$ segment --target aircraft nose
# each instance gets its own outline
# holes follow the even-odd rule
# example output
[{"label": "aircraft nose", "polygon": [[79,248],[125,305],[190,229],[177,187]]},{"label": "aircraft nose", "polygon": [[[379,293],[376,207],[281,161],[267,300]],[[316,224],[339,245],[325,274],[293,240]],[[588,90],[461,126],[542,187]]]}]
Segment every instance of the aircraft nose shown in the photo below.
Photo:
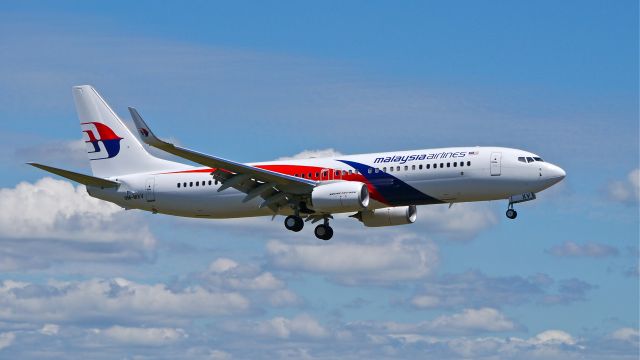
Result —
[{"label": "aircraft nose", "polygon": [[562,180],[566,177],[566,173],[563,169],[558,166],[551,164],[549,164],[547,171],[549,179],[554,181],[554,183],[556,183]]}]

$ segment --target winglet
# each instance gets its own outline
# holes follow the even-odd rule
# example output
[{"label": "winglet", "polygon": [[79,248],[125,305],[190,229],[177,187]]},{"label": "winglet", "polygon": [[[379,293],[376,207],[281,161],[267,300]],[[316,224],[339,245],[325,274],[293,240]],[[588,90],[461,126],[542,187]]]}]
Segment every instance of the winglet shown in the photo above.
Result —
[{"label": "winglet", "polygon": [[167,146],[172,145],[159,139],[151,130],[142,118],[136,109],[132,107],[128,107],[130,113],[142,140],[147,144],[155,147],[162,148]]}]

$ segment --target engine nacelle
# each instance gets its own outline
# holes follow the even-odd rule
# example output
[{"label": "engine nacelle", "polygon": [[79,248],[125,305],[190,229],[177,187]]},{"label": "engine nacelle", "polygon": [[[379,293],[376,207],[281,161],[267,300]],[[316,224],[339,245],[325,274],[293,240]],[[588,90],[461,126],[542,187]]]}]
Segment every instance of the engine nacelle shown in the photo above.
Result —
[{"label": "engine nacelle", "polygon": [[321,185],[314,188],[311,194],[311,203],[313,210],[323,213],[335,213],[357,211],[365,210],[369,204],[369,194],[367,186],[363,183],[350,181],[337,182]]},{"label": "engine nacelle", "polygon": [[402,225],[414,223],[417,217],[417,209],[415,205],[409,205],[411,206],[388,207],[386,208],[376,209],[372,211],[364,211],[360,212],[354,216],[360,220],[366,227],[376,227]]}]

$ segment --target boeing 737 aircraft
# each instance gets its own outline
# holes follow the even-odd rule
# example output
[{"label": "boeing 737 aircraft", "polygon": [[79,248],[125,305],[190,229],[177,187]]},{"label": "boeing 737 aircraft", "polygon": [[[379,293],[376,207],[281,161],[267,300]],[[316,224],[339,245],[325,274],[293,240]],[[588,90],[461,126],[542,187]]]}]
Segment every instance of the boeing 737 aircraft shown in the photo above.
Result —
[{"label": "boeing 737 aircraft", "polygon": [[289,230],[297,232],[303,229],[305,222],[322,222],[315,227],[315,237],[328,241],[334,234],[329,222],[333,214],[348,213],[368,227],[403,225],[416,222],[416,205],[444,204],[504,199],[508,201],[507,218],[516,219],[514,204],[535,199],[535,194],[561,181],[567,175],[560,167],[544,161],[538,155],[522,150],[499,147],[457,147],[265,162],[244,164],[184,148],[159,139],[133,107],[129,109],[141,140],[148,145],[201,165],[197,167],[152,156],[92,86],[73,86],[73,93],[93,176],[85,175],[36,163],[28,164],[86,185],[87,193],[93,197],[114,203],[126,209],[138,209],[170,215],[211,219],[285,215],[284,225]]}]

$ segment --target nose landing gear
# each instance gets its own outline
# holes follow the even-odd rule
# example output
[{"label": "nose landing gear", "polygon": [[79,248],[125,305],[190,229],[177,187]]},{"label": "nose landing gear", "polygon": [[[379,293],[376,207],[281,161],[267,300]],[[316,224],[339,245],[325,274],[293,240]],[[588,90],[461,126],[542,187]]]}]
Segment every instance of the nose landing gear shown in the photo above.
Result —
[{"label": "nose landing gear", "polygon": [[517,211],[513,209],[513,204],[510,204],[510,208],[506,211],[506,214],[507,218],[511,219],[515,219],[517,216]]}]

